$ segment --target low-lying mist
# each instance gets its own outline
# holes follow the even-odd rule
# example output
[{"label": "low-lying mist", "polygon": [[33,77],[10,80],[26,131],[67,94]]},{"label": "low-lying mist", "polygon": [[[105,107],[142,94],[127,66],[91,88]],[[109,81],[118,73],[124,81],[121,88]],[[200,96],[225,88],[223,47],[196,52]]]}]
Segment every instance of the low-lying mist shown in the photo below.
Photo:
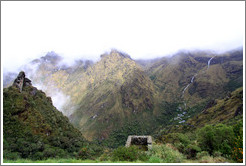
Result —
[{"label": "low-lying mist", "polygon": [[66,70],[66,72],[72,72],[77,69],[81,67],[85,69],[89,66],[95,62],[93,60],[83,59],[78,59],[63,57],[59,55],[52,51],[47,53],[46,55],[28,62],[21,66],[16,69],[6,70],[3,71],[3,88],[5,88],[12,85],[14,80],[18,75],[19,71],[24,71],[27,78],[31,79],[33,86],[46,93],[46,95],[52,98],[53,105],[66,116],[70,116],[76,107],[71,105],[71,101],[70,96],[66,94],[59,88],[55,84],[51,79],[47,80],[46,79],[51,74],[60,70]]}]

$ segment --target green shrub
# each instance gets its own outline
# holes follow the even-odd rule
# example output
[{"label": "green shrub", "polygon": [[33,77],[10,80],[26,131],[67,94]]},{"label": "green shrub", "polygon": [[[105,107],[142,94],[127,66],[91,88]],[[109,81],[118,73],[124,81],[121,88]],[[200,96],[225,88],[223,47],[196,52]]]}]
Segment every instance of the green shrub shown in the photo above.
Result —
[{"label": "green shrub", "polygon": [[42,152],[38,152],[32,155],[32,160],[42,160],[44,158],[44,154]]},{"label": "green shrub", "polygon": [[191,140],[190,139],[186,134],[180,133],[170,133],[162,137],[162,142],[165,143],[170,143],[174,145],[179,151],[179,152],[184,153],[185,153],[185,150],[188,145],[191,144]]},{"label": "green shrub", "polygon": [[10,152],[6,151],[3,153],[3,157],[4,159],[13,160],[17,160],[17,159],[21,158],[20,155],[20,153],[16,152]]},{"label": "green shrub", "polygon": [[88,148],[89,147],[85,147],[81,148],[81,149],[78,153],[77,159],[89,159],[91,157],[90,152]]},{"label": "green shrub", "polygon": [[191,141],[191,138],[195,139],[195,138],[192,134],[189,138],[187,134],[179,133],[170,133],[164,136],[163,135],[162,141],[166,143],[170,143],[174,145],[179,151],[180,152],[187,155],[187,158],[194,158],[196,157],[196,153],[200,152],[201,150],[195,143]]},{"label": "green shrub", "polygon": [[88,145],[82,148],[81,149],[78,153],[77,158],[80,159],[95,159],[101,155],[103,151],[103,148],[102,147],[95,144],[91,144],[89,145]]},{"label": "green shrub", "polygon": [[146,153],[140,150],[139,149],[137,146],[124,147],[120,146],[122,147],[119,147],[112,152],[111,160],[114,161],[134,161],[139,160],[144,161],[148,160],[148,157]]},{"label": "green shrub", "polygon": [[236,125],[233,126],[233,130],[235,134],[235,138],[233,146],[232,159],[236,161],[241,163],[242,161],[243,163],[243,121],[239,121]]},{"label": "green shrub", "polygon": [[67,158],[68,157],[68,153],[64,150],[60,148],[56,148],[56,156],[60,158]]},{"label": "green shrub", "polygon": [[90,159],[94,159],[100,156],[101,154],[102,156],[103,151],[103,147],[97,144],[89,144],[88,146],[91,157]]},{"label": "green shrub", "polygon": [[219,157],[223,154],[219,151],[215,151],[214,153],[213,151],[213,156],[215,157]]},{"label": "green shrub", "polygon": [[196,156],[198,160],[199,159],[200,159],[204,157],[205,156],[210,156],[208,152],[206,151],[200,151],[202,152],[198,152]]},{"label": "green shrub", "polygon": [[186,147],[183,143],[179,142],[181,143],[175,143],[174,146],[180,151],[178,152],[185,153],[185,147]]},{"label": "green shrub", "polygon": [[184,143],[182,144],[186,145],[190,144],[191,141],[189,137],[185,134],[180,133],[179,132],[178,137],[181,143]]},{"label": "green shrub", "polygon": [[150,150],[149,154],[151,157],[153,161],[153,159],[157,159],[159,158],[163,160],[163,162],[168,163],[178,163],[182,162],[184,158],[183,154],[182,154],[176,150],[174,150],[170,147],[165,144],[161,144],[163,145],[153,145],[152,149]]},{"label": "green shrub", "polygon": [[232,153],[234,138],[234,133],[232,127],[222,124],[218,124],[215,126],[211,125],[207,125],[200,129],[197,134],[198,138],[198,140],[197,140],[199,145],[203,151],[208,151],[211,156],[215,151],[219,151],[224,155],[231,155]]},{"label": "green shrub", "polygon": [[188,159],[195,158],[197,153],[201,151],[201,148],[196,145],[191,144],[189,145],[185,148],[185,154],[186,154]]},{"label": "green shrub", "polygon": [[152,157],[151,155],[148,161],[150,163],[163,163],[164,162],[163,159],[160,158],[156,156],[152,155]]},{"label": "green shrub", "polygon": [[47,148],[45,148],[45,150],[43,152],[44,157],[47,158],[52,158],[56,157],[56,152],[53,148],[49,147]]},{"label": "green shrub", "polygon": [[110,149],[105,149],[103,153],[99,158],[100,161],[106,161],[110,160],[110,159],[112,152]]}]

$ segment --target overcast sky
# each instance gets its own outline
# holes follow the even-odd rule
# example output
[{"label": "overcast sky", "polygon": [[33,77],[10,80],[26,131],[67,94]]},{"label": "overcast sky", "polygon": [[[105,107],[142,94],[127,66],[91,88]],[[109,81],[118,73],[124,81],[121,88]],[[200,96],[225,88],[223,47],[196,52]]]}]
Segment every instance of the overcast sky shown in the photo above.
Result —
[{"label": "overcast sky", "polygon": [[70,2],[66,1],[54,2],[41,1],[33,2],[11,2],[3,1],[1,4],[1,52],[2,64],[4,71],[8,70],[15,69],[19,66],[37,57],[43,56],[49,51],[53,51],[65,57],[76,58],[98,59],[101,54],[113,48],[116,48],[129,54],[133,59],[158,57],[173,53],[181,49],[211,49],[219,51],[226,50],[242,46],[244,42],[245,20],[245,2],[241,1],[231,2],[170,2],[100,2]]}]

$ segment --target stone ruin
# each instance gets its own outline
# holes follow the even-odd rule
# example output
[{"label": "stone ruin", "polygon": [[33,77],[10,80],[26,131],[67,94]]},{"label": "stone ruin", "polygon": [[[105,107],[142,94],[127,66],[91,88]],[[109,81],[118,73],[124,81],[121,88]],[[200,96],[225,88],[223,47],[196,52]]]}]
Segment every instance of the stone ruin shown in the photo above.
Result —
[{"label": "stone ruin", "polygon": [[144,150],[148,150],[152,148],[152,137],[150,136],[141,136],[132,135],[128,136],[128,138],[126,142],[126,145],[124,146],[129,147],[133,145],[139,146],[143,148]]},{"label": "stone ruin", "polygon": [[23,88],[23,87],[32,85],[31,82],[31,80],[27,78],[25,78],[25,74],[22,70],[18,75],[16,79],[14,81],[13,86],[16,86],[20,91],[21,93]]}]

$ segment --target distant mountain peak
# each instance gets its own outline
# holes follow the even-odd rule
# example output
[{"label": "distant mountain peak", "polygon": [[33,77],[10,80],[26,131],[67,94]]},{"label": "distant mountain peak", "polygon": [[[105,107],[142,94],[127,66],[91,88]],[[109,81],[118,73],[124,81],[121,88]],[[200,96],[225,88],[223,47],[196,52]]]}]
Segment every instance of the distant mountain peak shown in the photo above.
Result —
[{"label": "distant mountain peak", "polygon": [[62,60],[63,58],[53,51],[48,52],[44,57],[43,55],[40,59],[36,59],[32,61],[32,63],[36,63],[43,62],[47,63],[56,64]]},{"label": "distant mountain peak", "polygon": [[119,56],[125,58],[133,59],[130,57],[131,56],[126,53],[120,51],[116,49],[111,49],[110,53],[105,53],[101,55],[101,58],[105,57],[116,56],[114,55]]}]

